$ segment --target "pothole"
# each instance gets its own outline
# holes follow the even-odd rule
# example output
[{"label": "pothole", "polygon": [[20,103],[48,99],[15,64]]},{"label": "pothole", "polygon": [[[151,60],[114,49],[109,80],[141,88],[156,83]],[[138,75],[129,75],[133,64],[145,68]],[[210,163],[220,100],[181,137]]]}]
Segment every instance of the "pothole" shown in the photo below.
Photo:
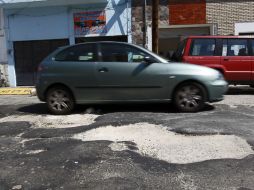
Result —
[{"label": "pothole", "polygon": [[95,119],[100,116],[99,115],[89,114],[74,114],[70,115],[62,115],[58,116],[48,115],[13,115],[6,117],[0,119],[0,122],[18,122],[25,121],[33,124],[32,127],[43,128],[68,128],[75,127],[83,125],[89,125],[95,122]]},{"label": "pothole", "polygon": [[138,124],[119,126],[120,127],[109,126],[93,129],[84,133],[76,134],[73,138],[82,140],[83,141],[96,141],[100,140],[105,141],[112,141],[114,142],[108,146],[114,151],[121,151],[126,150],[128,146],[123,145],[123,141],[130,141],[136,143],[137,149],[130,150],[137,152],[142,155],[147,156],[166,161],[170,163],[184,164],[216,159],[241,159],[249,155],[254,153],[250,145],[242,138],[232,135],[217,135],[195,136],[186,136],[169,131],[164,127],[160,125],[154,125],[146,123],[136,123]]}]

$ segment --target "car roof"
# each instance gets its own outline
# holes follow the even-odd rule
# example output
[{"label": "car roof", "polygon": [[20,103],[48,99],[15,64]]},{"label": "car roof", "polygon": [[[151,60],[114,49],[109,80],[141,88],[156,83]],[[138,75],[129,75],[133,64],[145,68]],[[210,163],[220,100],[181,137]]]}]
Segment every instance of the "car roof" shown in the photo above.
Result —
[{"label": "car roof", "polygon": [[98,43],[108,43],[121,44],[131,44],[126,42],[110,41],[96,41],[94,42],[84,42],[76,44],[74,45],[86,44],[93,43],[97,44]]},{"label": "car roof", "polygon": [[99,44],[103,43],[116,44],[126,44],[134,46],[135,46],[137,45],[125,42],[111,41],[97,41],[93,42],[85,42],[69,45],[68,45],[60,47],[60,48],[64,48],[62,49],[67,48],[74,47],[76,46],[90,44]]},{"label": "car roof", "polygon": [[233,38],[253,38],[254,40],[254,36],[247,36],[249,35],[245,36],[235,36],[231,35],[227,36],[221,36],[217,35],[217,36],[212,35],[210,36],[211,35],[208,35],[204,36],[189,36],[186,38],[205,38],[203,39],[208,38],[224,38],[225,39],[230,38],[228,39]]}]

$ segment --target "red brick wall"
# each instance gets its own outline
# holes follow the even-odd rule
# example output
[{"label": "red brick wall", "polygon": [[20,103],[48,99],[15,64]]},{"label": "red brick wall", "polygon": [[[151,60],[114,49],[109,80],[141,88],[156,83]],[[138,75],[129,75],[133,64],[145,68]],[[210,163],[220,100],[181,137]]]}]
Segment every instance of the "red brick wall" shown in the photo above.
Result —
[{"label": "red brick wall", "polygon": [[192,24],[205,24],[206,22],[206,4],[205,0],[169,0],[169,19],[170,25]]}]

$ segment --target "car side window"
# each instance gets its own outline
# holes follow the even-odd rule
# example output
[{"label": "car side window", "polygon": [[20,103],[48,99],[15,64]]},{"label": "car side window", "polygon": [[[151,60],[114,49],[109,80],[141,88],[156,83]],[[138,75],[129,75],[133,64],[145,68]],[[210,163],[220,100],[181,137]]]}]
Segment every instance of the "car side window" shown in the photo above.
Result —
[{"label": "car side window", "polygon": [[248,56],[248,40],[246,39],[227,39],[223,40],[223,47],[222,56]]},{"label": "car side window", "polygon": [[142,62],[146,56],[150,56],[147,53],[142,51],[137,48],[127,45],[118,44],[102,43],[101,45],[102,61],[105,62]]},{"label": "car side window", "polygon": [[59,61],[74,62],[93,62],[97,60],[96,45],[94,44],[81,44],[83,45],[78,45],[65,49],[59,53],[55,56],[55,61]]},{"label": "car side window", "polygon": [[254,55],[254,40],[252,38],[251,42],[252,50],[252,55]]},{"label": "car side window", "polygon": [[190,53],[191,56],[213,56],[215,53],[215,46],[216,42],[215,39],[193,39],[192,42]]}]

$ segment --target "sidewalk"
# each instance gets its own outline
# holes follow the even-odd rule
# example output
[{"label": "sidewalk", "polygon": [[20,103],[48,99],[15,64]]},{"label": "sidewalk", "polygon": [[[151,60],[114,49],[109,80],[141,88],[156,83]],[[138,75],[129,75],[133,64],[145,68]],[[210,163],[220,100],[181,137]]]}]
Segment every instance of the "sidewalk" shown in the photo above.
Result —
[{"label": "sidewalk", "polygon": [[0,88],[0,95],[31,95],[35,90],[35,88],[33,87],[2,87],[4,88]]}]

